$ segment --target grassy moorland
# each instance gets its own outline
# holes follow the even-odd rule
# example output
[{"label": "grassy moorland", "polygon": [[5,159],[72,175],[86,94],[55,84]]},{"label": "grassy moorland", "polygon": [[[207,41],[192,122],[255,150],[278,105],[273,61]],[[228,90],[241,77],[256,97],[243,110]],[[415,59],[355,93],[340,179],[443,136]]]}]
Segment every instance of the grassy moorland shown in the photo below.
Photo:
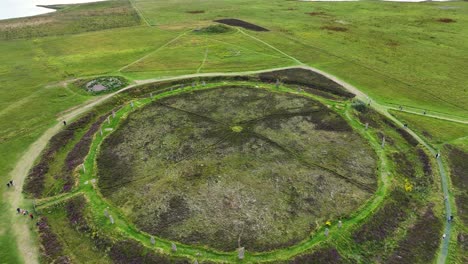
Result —
[{"label": "grassy moorland", "polygon": [[[132,79],[154,78],[197,72],[239,71],[293,65],[300,61],[327,71],[356,86],[381,103],[429,110],[467,119],[467,92],[464,86],[465,76],[468,31],[466,11],[467,2],[435,3],[396,3],[384,2],[318,3],[274,0],[246,1],[155,1],[141,0],[127,1],[119,0],[98,3],[59,7],[58,12],[36,17],[0,21],[0,52],[2,59],[0,66],[0,148],[0,177],[2,186],[10,177],[10,173],[23,153],[48,127],[52,126],[63,111],[93,98],[63,85],[62,80],[106,74],[124,75]],[[6,191],[1,188],[0,221],[4,224],[0,229],[0,259],[8,263],[21,263],[21,258],[17,253],[14,235],[9,227],[12,223],[9,213],[16,205],[7,204]],[[269,29],[269,32],[256,32],[245,29],[213,33],[192,31],[212,24],[212,20],[232,17],[242,19]],[[421,127],[435,128],[438,124],[421,119]]]},{"label": "grassy moorland", "polygon": [[468,33],[466,10],[467,4],[463,2],[453,2],[448,4],[454,8],[444,8],[448,3],[417,3],[367,2],[325,3],[273,0],[275,1],[257,1],[253,4],[246,0],[220,1],[174,1],[158,1],[134,0],[135,5],[150,24],[162,28],[170,29],[179,28],[190,29],[219,18],[239,18],[266,28],[271,32],[247,32],[252,35],[271,44],[307,64],[316,66],[345,80],[360,88],[376,100],[382,103],[413,106],[447,112],[463,117],[467,115],[466,101],[468,96],[464,85],[464,73],[463,69],[467,67],[466,54],[468,47],[465,39]]}]

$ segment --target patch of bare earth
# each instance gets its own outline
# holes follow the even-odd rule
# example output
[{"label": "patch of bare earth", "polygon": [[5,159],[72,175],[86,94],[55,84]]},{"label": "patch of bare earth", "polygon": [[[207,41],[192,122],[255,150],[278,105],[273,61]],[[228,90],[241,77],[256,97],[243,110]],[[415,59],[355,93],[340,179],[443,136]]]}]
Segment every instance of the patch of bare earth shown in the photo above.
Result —
[{"label": "patch of bare earth", "polygon": [[438,22],[445,23],[452,23],[456,22],[456,20],[449,18],[441,18],[437,19]]},{"label": "patch of bare earth", "polygon": [[322,29],[330,31],[340,32],[344,32],[348,31],[348,29],[344,27],[334,26],[324,26],[320,29]]},{"label": "patch of bare earth", "polygon": [[203,10],[194,10],[192,11],[186,11],[186,13],[193,14],[201,14],[206,12]]}]

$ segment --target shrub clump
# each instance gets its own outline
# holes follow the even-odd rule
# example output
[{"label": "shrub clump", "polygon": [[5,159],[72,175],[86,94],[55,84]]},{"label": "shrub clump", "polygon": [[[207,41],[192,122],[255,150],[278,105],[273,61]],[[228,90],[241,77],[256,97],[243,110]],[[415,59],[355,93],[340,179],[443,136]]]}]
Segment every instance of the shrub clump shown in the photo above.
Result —
[{"label": "shrub clump", "polygon": [[425,212],[418,220],[414,226],[408,230],[406,237],[400,242],[396,250],[386,263],[392,264],[413,263],[431,263],[433,260],[438,248],[441,239],[442,221],[435,216],[431,206]]},{"label": "shrub clump", "polygon": [[212,34],[219,34],[231,32],[233,31],[232,28],[229,27],[221,24],[217,24],[215,25],[211,25],[207,27],[196,30],[195,32],[199,33]]},{"label": "shrub clump", "polygon": [[291,264],[312,263],[345,263],[344,259],[342,257],[339,253],[335,248],[328,248],[324,249],[321,249],[309,254],[300,255],[289,262]]},{"label": "shrub clump", "polygon": [[304,69],[287,69],[285,70],[281,70],[264,73],[259,74],[260,80],[264,82],[270,82],[270,83],[278,81],[278,80],[284,83],[289,84],[304,86],[308,89],[315,89],[333,94],[347,98],[353,98],[355,95],[347,91],[339,84],[320,74]]},{"label": "shrub clump", "polygon": [[63,189],[66,192],[70,192],[74,184],[74,179],[72,174],[74,169],[79,165],[83,163],[84,159],[88,153],[93,139],[94,134],[98,131],[102,122],[106,119],[108,115],[105,115],[100,117],[97,121],[92,124],[90,129],[86,133],[68,154],[65,161],[65,165],[63,179],[64,177],[65,183]]},{"label": "shrub clump", "polygon": [[409,197],[401,190],[393,190],[384,206],[380,208],[377,212],[352,235],[354,241],[361,243],[370,242],[375,243],[384,240],[389,235],[394,232],[400,223],[405,220],[407,213],[406,211],[410,203]]},{"label": "shrub clump", "polygon": [[76,130],[83,129],[90,121],[94,117],[94,113],[89,113],[76,121],[72,123],[63,130],[57,134],[52,137],[46,149],[41,156],[40,160],[30,171],[27,177],[26,182],[24,186],[24,192],[32,195],[33,197],[38,198],[42,195],[44,188],[45,177],[49,170],[51,163],[55,160],[56,154],[74,138]]},{"label": "shrub clump", "polygon": [[137,242],[133,240],[126,240],[124,241],[120,241],[114,244],[109,252],[109,256],[113,262],[113,263],[118,264],[139,263],[143,263],[174,264],[187,264],[192,263],[185,259],[171,257],[159,254],[153,252],[149,252],[141,245]]},{"label": "shrub clump", "polygon": [[41,217],[37,224],[41,246],[41,256],[45,259],[47,263],[54,263],[54,260],[62,260],[58,263],[68,263],[63,261],[68,259],[68,257],[62,256],[63,252],[62,249],[63,249],[62,245],[59,240],[57,235],[52,231],[49,225],[46,217]]}]

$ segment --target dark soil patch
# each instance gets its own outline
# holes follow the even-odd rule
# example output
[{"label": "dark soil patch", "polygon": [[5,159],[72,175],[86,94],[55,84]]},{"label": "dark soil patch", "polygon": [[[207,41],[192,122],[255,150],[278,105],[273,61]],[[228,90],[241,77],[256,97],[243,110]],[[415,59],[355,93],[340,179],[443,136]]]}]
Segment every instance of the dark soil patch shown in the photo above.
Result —
[{"label": "dark soil patch", "polygon": [[392,40],[391,40],[387,42],[386,41],[386,45],[392,47],[396,47],[400,46],[400,43],[396,41]]},{"label": "dark soil patch", "polygon": [[289,84],[305,86],[306,92],[310,89],[315,89],[333,94],[347,98],[353,98],[355,95],[346,91],[344,87],[320,74],[305,69],[296,69],[289,69],[270,72],[258,74],[261,81],[266,82],[274,83],[278,80],[284,83]]},{"label": "dark soil patch", "polygon": [[307,254],[301,255],[288,262],[291,264],[314,263],[325,263],[329,264],[336,263],[345,263],[342,256],[339,253],[335,248],[328,248],[326,249],[321,249],[309,254]]},{"label": "dark soil patch", "polygon": [[186,13],[193,14],[201,14],[206,12],[203,10],[194,10],[192,11],[186,11]]},{"label": "dark soil patch", "polygon": [[269,31],[269,30],[263,27],[241,20],[237,19],[220,19],[214,21],[216,22],[232,26],[241,27],[245,29],[251,30],[253,31],[264,32]]},{"label": "dark soil patch", "polygon": [[429,207],[424,214],[425,215],[420,216],[418,220],[414,226],[408,230],[406,237],[401,241],[393,254],[386,263],[395,264],[431,263],[436,255],[442,234],[441,233],[443,224],[441,220],[436,217],[431,207]]},{"label": "dark soil patch", "polygon": [[325,30],[339,32],[344,32],[348,31],[348,28],[341,27],[337,26],[324,26],[320,28]]},{"label": "dark soil patch", "polygon": [[407,211],[410,204],[410,200],[406,193],[400,190],[393,190],[384,206],[379,209],[377,213],[376,213],[355,232],[352,237],[358,243],[365,243],[369,242],[373,244],[376,243],[383,242],[389,235],[393,233],[401,222],[404,221],[407,215]]},{"label": "dark soil patch", "polygon": [[317,16],[326,15],[326,13],[324,12],[311,12],[307,13],[304,13],[309,15],[312,16]]},{"label": "dark soil patch", "polygon": [[438,22],[445,23],[452,23],[456,22],[456,20],[449,18],[441,18],[437,19]]}]

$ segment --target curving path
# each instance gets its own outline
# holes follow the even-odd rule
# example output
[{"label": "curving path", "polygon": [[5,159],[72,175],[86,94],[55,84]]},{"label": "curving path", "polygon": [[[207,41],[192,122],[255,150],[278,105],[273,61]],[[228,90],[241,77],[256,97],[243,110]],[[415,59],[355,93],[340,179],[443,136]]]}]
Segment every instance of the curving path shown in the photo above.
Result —
[{"label": "curving path", "polygon": [[[10,213],[12,218],[15,217],[14,206],[25,203],[21,190],[28,172],[52,136],[59,132],[62,127],[61,120],[72,120],[92,108],[117,94],[142,84],[160,81],[178,80],[196,77],[229,76],[242,75],[249,75],[284,69],[298,68],[307,69],[323,75],[341,85],[351,92],[355,94],[357,98],[364,101],[369,100],[367,95],[355,87],[347,83],[332,75],[322,71],[316,68],[303,65],[276,68],[254,71],[222,73],[206,73],[190,74],[174,77],[142,80],[136,81],[136,84],[127,87],[116,92],[99,97],[77,107],[73,110],[60,117],[57,124],[47,130],[37,141],[32,144],[26,152],[20,159],[10,174],[11,178],[16,182],[17,191],[13,192],[6,192],[4,198],[10,202]],[[29,263],[38,263],[38,252],[28,224],[17,221],[13,224],[12,228],[17,238],[17,242],[20,254],[24,257],[24,262]],[[446,215],[451,215],[451,195],[449,191],[449,185],[447,176],[441,160],[437,160],[442,184],[442,189],[445,197],[448,197],[445,202],[445,207]],[[438,263],[445,263],[448,252],[451,229],[451,225],[445,221],[444,231],[447,235],[447,239],[441,241]],[[389,114],[388,110],[393,108],[381,105],[373,101],[372,107],[398,124],[403,125],[395,118]],[[436,151],[417,135],[410,130],[408,132],[435,155]],[[445,119],[443,116],[439,119]]]}]

